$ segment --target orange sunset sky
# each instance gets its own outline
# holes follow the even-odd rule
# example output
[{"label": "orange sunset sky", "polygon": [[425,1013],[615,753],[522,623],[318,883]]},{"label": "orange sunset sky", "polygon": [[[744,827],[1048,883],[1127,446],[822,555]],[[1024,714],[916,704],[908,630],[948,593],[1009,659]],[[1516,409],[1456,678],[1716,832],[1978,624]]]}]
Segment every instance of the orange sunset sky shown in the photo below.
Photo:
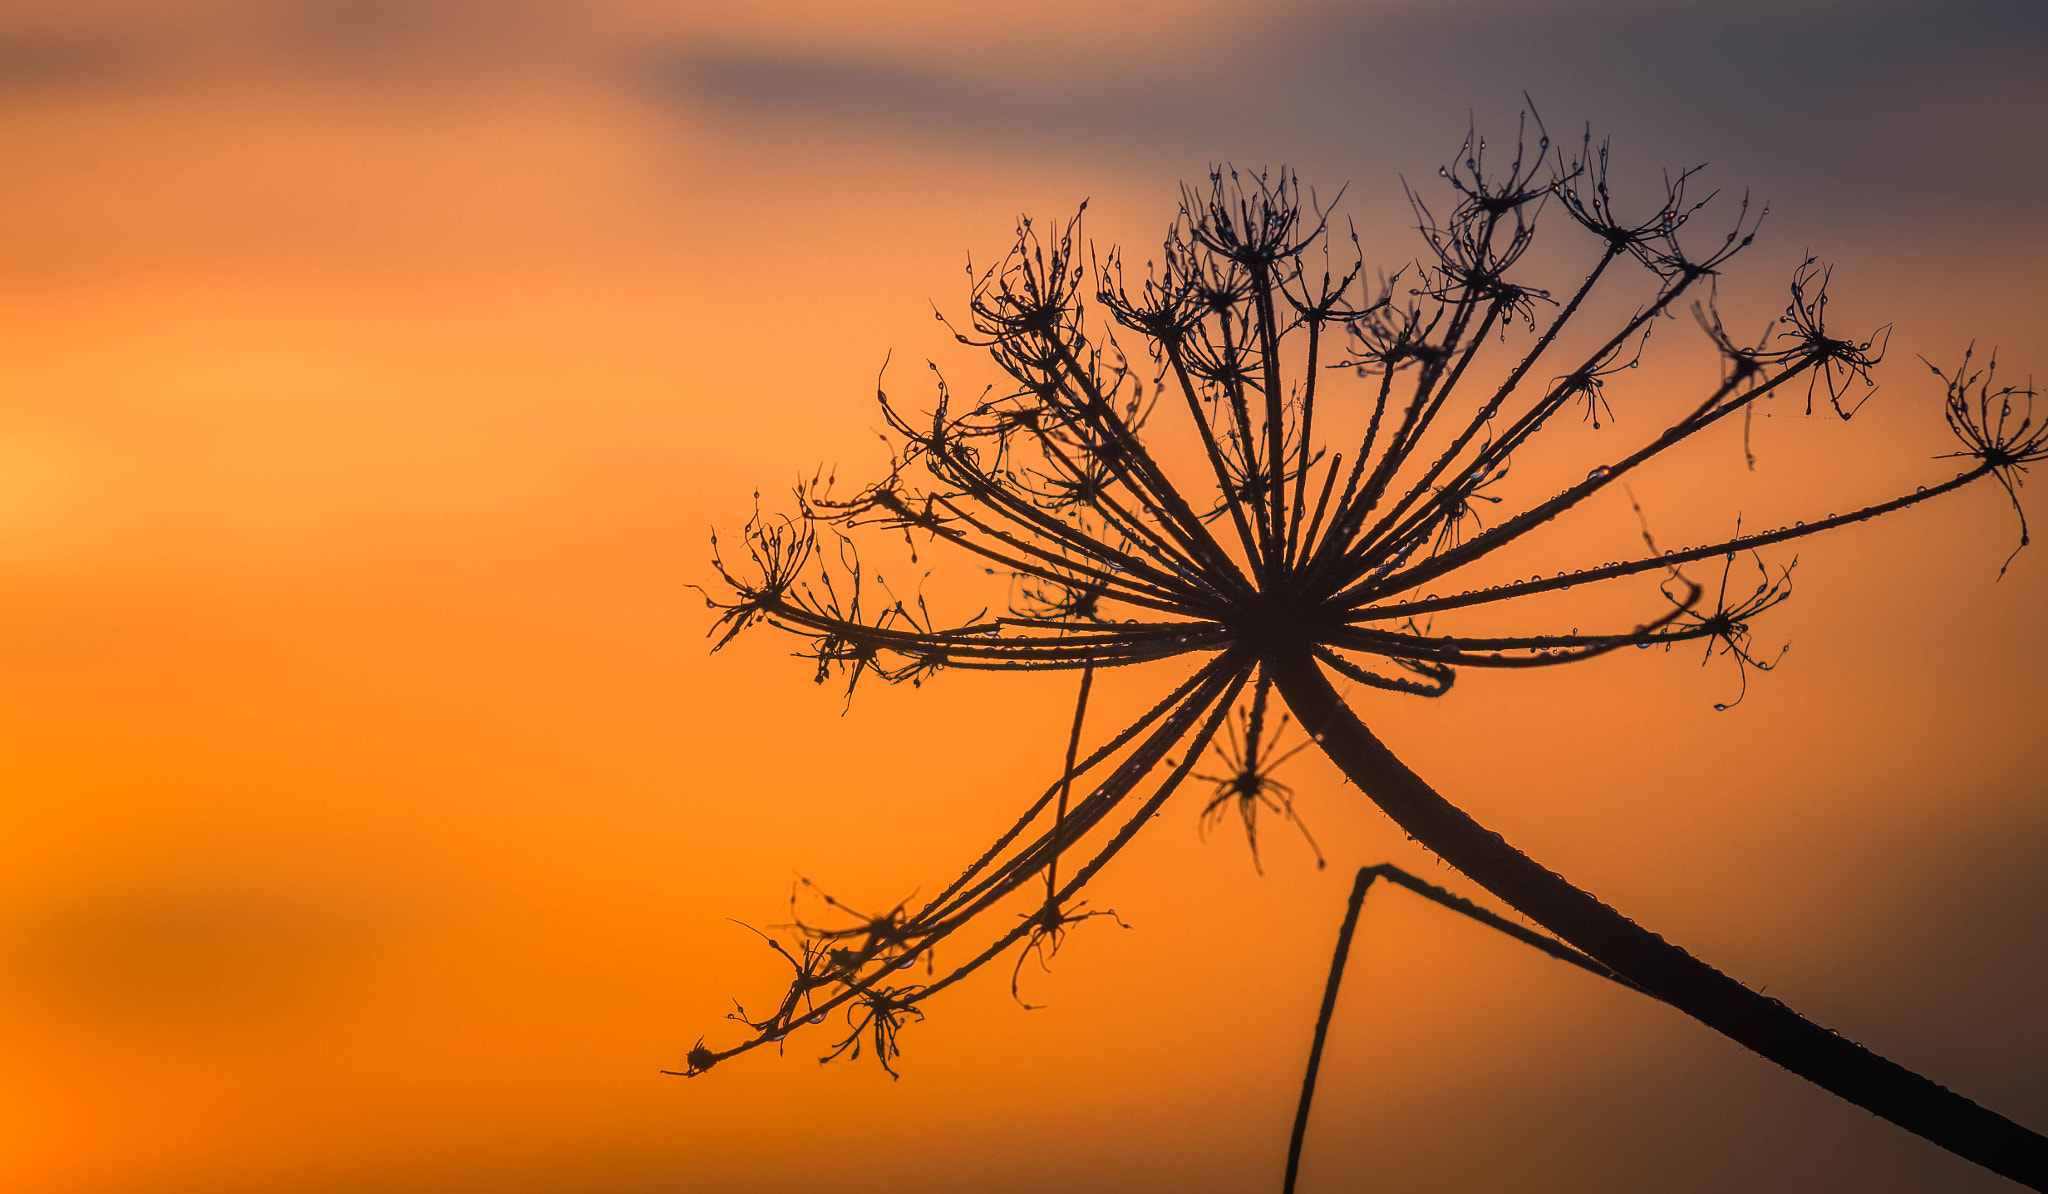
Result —
[{"label": "orange sunset sky", "polygon": [[[1301,1063],[1352,870],[1386,860],[1475,896],[1310,754],[1285,773],[1331,867],[1275,828],[1257,876],[1234,825],[1201,838],[1190,791],[1090,891],[1134,927],[1086,926],[1018,1009],[1001,964],[939,999],[904,1037],[900,1082],[865,1061],[818,1066],[825,1030],[688,1079],[661,1077],[700,1036],[731,1044],[730,1000],[770,1001],[783,975],[749,925],[783,922],[796,875],[874,910],[950,879],[1058,769],[1073,678],[945,674],[921,689],[823,689],[768,631],[708,654],[709,538],[823,463],[856,481],[884,467],[874,377],[912,399],[937,360],[964,390],[994,379],[930,314],[962,304],[964,263],[1001,252],[1020,210],[1061,217],[1088,198],[1091,237],[1149,247],[1209,163],[1291,164],[1355,220],[1369,261],[1396,267],[1416,252],[1400,179],[1431,186],[1472,120],[1508,137],[1526,90],[1558,134],[1611,133],[1623,178],[1710,161],[1709,183],[1772,204],[1761,239],[1721,284],[1732,327],[1763,327],[1806,252],[1835,263],[1833,316],[1845,329],[1894,324],[1880,392],[1859,418],[1760,421],[1754,473],[1724,435],[1639,494],[1673,539],[1821,515],[1952,476],[1930,360],[1996,345],[2015,380],[2048,371],[2048,18],[2033,0],[1624,2],[881,4],[608,0],[10,0],[0,17],[0,1188],[30,1194],[1277,1189]],[[1462,680],[1440,702],[1366,693],[1358,711],[1439,790],[1564,875],[1756,987],[2036,1129],[2048,1129],[2048,730],[2048,554],[2037,544],[1997,579],[2019,523],[1994,487],[1984,486],[1800,546],[1797,596],[1758,624],[1759,644],[1794,649],[1728,713],[1736,673],[1681,650]],[[1817,1090],[1683,1017],[1383,888],[1369,899],[1322,1075],[1303,1191],[1992,1191],[2015,1188]],[[1575,524],[1594,560],[1629,548],[1637,523],[1623,504]],[[1105,701],[1136,707],[1187,673],[1177,662],[1105,682]],[[1713,372],[1685,320],[1658,341],[1680,380]]]}]

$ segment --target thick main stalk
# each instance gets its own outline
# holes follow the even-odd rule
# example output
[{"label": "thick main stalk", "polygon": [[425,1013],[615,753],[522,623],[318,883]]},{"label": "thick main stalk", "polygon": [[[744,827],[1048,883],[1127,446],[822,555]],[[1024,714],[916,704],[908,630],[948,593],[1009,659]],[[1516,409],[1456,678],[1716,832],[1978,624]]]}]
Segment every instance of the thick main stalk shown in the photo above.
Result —
[{"label": "thick main stalk", "polygon": [[1625,917],[1523,854],[1440,796],[1388,750],[1348,708],[1306,650],[1283,651],[1273,662],[1274,681],[1297,719],[1342,771],[1412,837],[1516,909],[1640,988],[1789,1070],[1923,1138],[2033,1189],[2048,1191],[2048,1138],[2029,1130],[1798,1015],[1782,1002],[1763,996]]}]

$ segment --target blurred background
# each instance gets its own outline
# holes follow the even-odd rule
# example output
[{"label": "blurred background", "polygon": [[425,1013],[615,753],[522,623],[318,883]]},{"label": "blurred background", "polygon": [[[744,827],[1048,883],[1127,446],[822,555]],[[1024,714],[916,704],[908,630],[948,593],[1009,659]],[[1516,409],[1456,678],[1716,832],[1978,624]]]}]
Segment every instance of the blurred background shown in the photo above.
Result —
[{"label": "blurred background", "polygon": [[[1671,539],[1824,514],[1951,476],[1930,360],[1999,345],[2015,380],[2046,367],[2048,13],[2031,0],[1678,2],[1038,3],[1028,7],[616,0],[12,0],[0,14],[0,1016],[0,1187],[46,1193],[1277,1189],[1301,1063],[1352,868],[1386,859],[1475,896],[1308,754],[1285,774],[1332,865],[1273,827],[1258,877],[1233,824],[1201,840],[1189,792],[1091,890],[1135,927],[1084,926],[1019,1010],[996,967],[941,999],[902,1038],[901,1082],[864,1061],[819,1067],[826,1029],[688,1080],[660,1076],[700,1037],[731,1043],[730,1000],[770,1001],[785,976],[749,925],[782,923],[796,875],[875,912],[947,880],[1057,771],[1072,678],[943,676],[920,691],[820,687],[769,633],[707,655],[708,539],[822,464],[860,480],[885,465],[871,393],[886,355],[898,396],[914,397],[932,358],[964,389],[993,379],[930,315],[961,307],[964,264],[1001,252],[1019,211],[1059,217],[1090,198],[1088,234],[1144,253],[1211,162],[1292,166],[1355,220],[1369,261],[1396,267],[1416,252],[1401,181],[1433,187],[1469,124],[1509,138],[1527,92],[1559,138],[1612,134],[1619,178],[1709,162],[1708,183],[1771,204],[1763,235],[1720,286],[1732,329],[1763,328],[1808,251],[1835,263],[1832,316],[1844,331],[1894,324],[1881,390],[1859,418],[1758,421],[1754,473],[1731,430],[1637,493]],[[1996,578],[2020,531],[2002,494],[1986,486],[1799,547],[1798,596],[1758,625],[1760,649],[1794,648],[1732,711],[1733,667],[1637,651],[1553,673],[1466,677],[1437,703],[1366,693],[1359,710],[1439,790],[1580,885],[1793,1007],[2036,1128],[2048,1128],[2048,804],[2039,752],[2048,679],[2048,558],[2037,545]],[[1303,1190],[1990,1191],[2010,1187],[1766,1064],[1692,1023],[1392,890],[1368,901],[1309,1136]],[[1623,505],[1588,514],[1589,562],[1626,550],[1637,525]],[[1116,681],[1132,704],[1181,678],[1174,663]],[[1656,343],[1713,376],[1689,321]],[[1618,404],[1612,443],[1648,433],[1656,416]]]}]

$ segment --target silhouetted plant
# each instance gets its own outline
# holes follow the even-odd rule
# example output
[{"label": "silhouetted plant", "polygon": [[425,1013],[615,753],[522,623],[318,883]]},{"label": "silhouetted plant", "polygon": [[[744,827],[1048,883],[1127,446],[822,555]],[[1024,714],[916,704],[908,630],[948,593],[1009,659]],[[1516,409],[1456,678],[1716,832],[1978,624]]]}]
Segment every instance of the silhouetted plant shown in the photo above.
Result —
[{"label": "silhouetted plant", "polygon": [[[963,403],[938,379],[935,409],[920,416],[878,393],[895,457],[885,477],[845,497],[819,479],[798,488],[794,515],[755,515],[736,555],[715,545],[717,646],[762,622],[805,639],[818,680],[921,682],[941,669],[1070,669],[1082,674],[1066,768],[980,858],[922,906],[859,917],[827,929],[796,918],[775,948],[795,970],[788,993],[731,1048],[691,1050],[688,1074],[837,1014],[850,1031],[827,1056],[868,1049],[888,1067],[900,1027],[941,992],[1013,948],[1046,960],[1085,912],[1078,895],[1213,751],[1220,764],[1201,820],[1238,813],[1256,852],[1258,815],[1294,819],[1291,792],[1272,772],[1287,755],[1275,694],[1312,741],[1414,838],[1564,942],[1555,949],[1672,1005],[1837,1094],[1988,1167],[2040,1188],[2048,1181],[2048,1141],[1812,1023],[1676,948],[1534,862],[1448,803],[1390,754],[1338,695],[1330,678],[1428,698],[1447,692],[1459,668],[1555,667],[1621,650],[1699,643],[1746,675],[1772,663],[1750,648],[1750,622],[1790,596],[1791,564],[1773,569],[1758,552],[1991,480],[2014,498],[2026,466],[2048,455],[2029,389],[1997,384],[1993,365],[1940,372],[1961,472],[1849,512],[1661,552],[1644,524],[1641,556],[1500,582],[1496,554],[1711,428],[1750,413],[1783,394],[1849,419],[1867,394],[1885,335],[1837,336],[1826,325],[1828,270],[1809,259],[1793,275],[1787,308],[1755,343],[1729,335],[1713,302],[1715,276],[1752,241],[1759,217],[1745,197],[1721,230],[1690,244],[1703,206],[1686,171],[1642,218],[1623,215],[1609,187],[1606,144],[1555,149],[1537,125],[1502,171],[1475,137],[1441,173],[1451,192],[1444,216],[1410,193],[1427,251],[1418,264],[1368,287],[1354,232],[1343,260],[1326,210],[1288,173],[1212,172],[1206,189],[1184,189],[1180,214],[1141,281],[1128,277],[1119,251],[1083,262],[1077,216],[1046,233],[1025,219],[1007,256],[973,278],[962,342],[986,350],[1010,383]],[[1636,445],[1519,509],[1499,489],[1513,459],[1547,429],[1650,415],[1624,392],[1652,328],[1688,301],[1721,359],[1722,373]],[[895,597],[862,561],[847,531],[867,526],[956,550],[1008,585],[1007,610],[942,627],[923,600]],[[1436,627],[1535,596],[1632,576],[1656,577],[1665,597],[1636,624],[1584,632]],[[1095,669],[1171,659],[1195,665],[1158,703],[1084,753],[1083,724]],[[1519,279],[1541,209],[1553,202],[1591,238],[1591,264],[1570,289],[1553,293]],[[1635,277],[1641,304],[1606,327],[1587,329],[1595,288]],[[966,960],[939,976],[932,959],[940,943],[963,944]],[[1710,585],[1689,579],[1686,565],[1722,562]],[[1148,431],[1171,413],[1185,447]]]}]

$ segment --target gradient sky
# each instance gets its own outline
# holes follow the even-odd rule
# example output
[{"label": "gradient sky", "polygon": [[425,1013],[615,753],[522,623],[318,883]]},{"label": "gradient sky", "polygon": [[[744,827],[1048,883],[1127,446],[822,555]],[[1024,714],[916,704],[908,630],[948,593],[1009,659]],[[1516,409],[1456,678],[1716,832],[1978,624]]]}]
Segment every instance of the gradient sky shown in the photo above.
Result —
[{"label": "gradient sky", "polygon": [[[866,1063],[816,1066],[822,1037],[686,1080],[657,1077],[732,1006],[779,991],[775,958],[734,921],[781,922],[796,874],[877,910],[953,875],[1057,768],[1072,679],[948,675],[918,691],[824,689],[768,634],[707,655],[708,538],[822,463],[863,478],[884,464],[870,396],[885,354],[904,393],[934,358],[962,385],[985,372],[930,317],[961,300],[963,263],[999,253],[1020,210],[1060,216],[1088,197],[1091,236],[1148,247],[1209,163],[1291,164],[1354,217],[1369,254],[1393,267],[1413,253],[1400,179],[1429,184],[1473,120],[1505,137],[1527,92],[1557,133],[1611,132],[1622,175],[1709,162],[1711,183],[1771,203],[1763,237],[1722,286],[1732,323],[1763,325],[1805,252],[1832,260],[1841,326],[1895,325],[1881,392],[1854,423],[1778,419],[1751,475],[1723,442],[1644,499],[1675,537],[1690,517],[1819,515],[1950,475],[1937,397],[1920,363],[1995,345],[2016,376],[2048,369],[2048,9],[2033,1],[1716,3],[1054,3],[969,13],[951,4],[14,0],[0,18],[0,827],[0,1188],[48,1193],[1231,1189],[1276,1187],[1305,1044],[1352,867],[1386,859],[1475,895],[1306,754],[1287,775],[1332,867],[1275,834],[1261,879],[1230,831],[1199,839],[1195,803],[1176,805],[1090,891],[1136,927],[1087,927],[1020,1011],[995,971],[944,996],[905,1037],[900,1083]],[[2000,493],[1987,486],[1801,547],[1797,597],[1757,627],[1794,650],[1728,714],[1732,670],[1651,652],[1537,675],[1467,676],[1439,703],[1367,695],[1359,710],[1437,788],[1577,883],[1793,1007],[2036,1128],[2048,1128],[2048,794],[2039,755],[2048,690],[2048,557],[2036,546],[1996,580],[2018,528]],[[1390,891],[1372,895],[1329,1047],[1303,1190],[1989,1191],[2012,1188],[1787,1075],[1686,1020]],[[1178,673],[1110,683],[1105,701],[1140,702]],[[1636,535],[1625,508],[1585,534]]]}]

